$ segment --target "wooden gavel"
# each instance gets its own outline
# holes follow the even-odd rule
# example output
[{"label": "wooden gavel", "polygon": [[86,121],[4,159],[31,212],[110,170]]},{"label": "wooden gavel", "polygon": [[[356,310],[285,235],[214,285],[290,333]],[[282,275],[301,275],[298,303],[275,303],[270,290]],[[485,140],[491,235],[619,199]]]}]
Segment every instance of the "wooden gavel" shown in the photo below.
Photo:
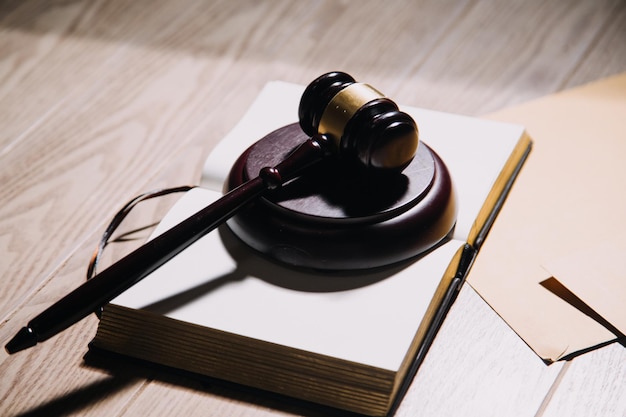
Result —
[{"label": "wooden gavel", "polygon": [[299,120],[301,129],[314,140],[321,135],[327,136],[332,142],[335,150],[345,159],[353,159],[368,168],[390,170],[401,170],[411,161],[415,154],[418,144],[418,129],[414,120],[407,114],[399,111],[396,104],[368,84],[358,83],[349,75],[341,72],[332,72],[321,76],[312,82],[304,92],[299,105]]},{"label": "wooden gavel", "polygon": [[409,164],[415,155],[418,143],[418,131],[415,122],[406,114],[399,111],[397,106],[372,87],[356,82],[351,76],[340,72],[331,72],[318,78],[307,87],[300,102],[299,113],[301,129],[311,137],[298,147],[283,161],[273,167],[262,168],[257,177],[242,184],[216,201],[162,234],[151,240],[95,276],[54,304],[32,320],[5,346],[10,354],[30,347],[55,335],[96,310],[167,262],[193,243],[226,221],[251,201],[301,175],[309,168],[334,155],[346,162],[381,171],[401,170]]},{"label": "wooden gavel", "polygon": [[[299,107],[299,120],[301,128],[310,138],[300,145],[285,159],[275,166],[262,168],[257,176],[234,189],[221,198],[165,233],[172,235],[172,241],[181,241],[180,245],[173,244],[176,248],[170,258],[202,236],[216,228],[238,212],[245,205],[268,191],[277,189],[287,182],[301,175],[308,169],[329,157],[337,156],[348,164],[356,164],[375,171],[400,171],[409,164],[415,155],[419,141],[417,124],[409,115],[400,111],[395,103],[367,84],[358,83],[348,74],[341,72],[330,72],[319,77],[307,86],[302,96]],[[164,241],[171,241],[164,237]]]}]

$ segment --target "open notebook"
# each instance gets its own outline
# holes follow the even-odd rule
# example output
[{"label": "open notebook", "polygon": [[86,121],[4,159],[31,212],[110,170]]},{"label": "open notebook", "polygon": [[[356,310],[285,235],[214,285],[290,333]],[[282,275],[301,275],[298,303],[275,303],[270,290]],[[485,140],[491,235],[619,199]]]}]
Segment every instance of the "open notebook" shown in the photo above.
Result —
[{"label": "open notebook", "polygon": [[[105,307],[93,347],[330,406],[369,415],[385,415],[393,411],[426,352],[513,181],[530,150],[530,140],[521,126],[400,106],[417,120],[421,139],[439,154],[449,168],[456,189],[459,211],[454,234],[434,250],[410,261],[379,270],[356,273],[319,273],[287,268],[263,259],[236,239],[226,227],[207,235]],[[265,87],[244,117],[208,157],[201,186],[186,193],[159,224],[155,236],[219,197],[232,163],[251,144],[276,128],[297,121],[297,106],[304,87],[273,81]]]}]

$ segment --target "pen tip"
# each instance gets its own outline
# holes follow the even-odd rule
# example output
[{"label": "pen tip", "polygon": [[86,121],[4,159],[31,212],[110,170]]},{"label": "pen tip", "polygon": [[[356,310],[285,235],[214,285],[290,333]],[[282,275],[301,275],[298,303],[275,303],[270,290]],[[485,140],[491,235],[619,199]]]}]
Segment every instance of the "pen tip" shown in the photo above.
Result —
[{"label": "pen tip", "polygon": [[29,348],[37,344],[37,337],[31,328],[27,327],[23,327],[5,346],[5,350],[10,354]]}]

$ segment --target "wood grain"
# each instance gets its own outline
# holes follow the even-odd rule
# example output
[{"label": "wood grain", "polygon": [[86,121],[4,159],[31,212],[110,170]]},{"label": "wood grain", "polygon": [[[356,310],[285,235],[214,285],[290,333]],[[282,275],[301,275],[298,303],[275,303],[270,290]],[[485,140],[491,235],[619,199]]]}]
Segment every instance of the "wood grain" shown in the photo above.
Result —
[{"label": "wood grain", "polygon": [[[197,83],[206,67],[192,59],[177,61],[176,65],[162,67],[156,59],[152,68],[147,60],[142,60],[142,72],[133,78],[115,77],[104,89],[66,104],[50,114],[49,120],[33,129],[28,136],[15,145],[0,169],[4,187],[0,192],[0,198],[6,202],[0,209],[0,230],[10,246],[29,247],[31,252],[14,253],[12,261],[2,267],[11,267],[22,280],[9,282],[2,296],[0,315],[6,315],[22,297],[19,291],[29,281],[37,285],[47,278],[46,268],[63,262],[102,220],[110,216],[111,211],[132,195],[119,193],[130,186],[145,186],[145,181],[163,165],[169,155],[188,142],[205,117],[202,101],[202,92]],[[72,224],[65,234],[59,232]],[[39,148],[34,156],[32,150],[35,146]],[[187,118],[195,118],[197,122],[190,122]],[[163,85],[172,86],[164,90]],[[39,255],[33,258],[33,251]]]},{"label": "wood grain", "polygon": [[[546,394],[558,376],[562,363],[546,366],[506,325],[484,302],[470,286],[466,285],[462,288],[457,301],[453,306],[421,368],[415,378],[406,398],[398,412],[398,416],[420,415],[435,410],[438,416],[457,416],[461,410],[463,416],[534,416],[540,408]],[[466,372],[471,367],[478,367],[472,373]]]},{"label": "wood grain", "polygon": [[[413,104],[441,110],[473,115],[485,114],[500,108],[538,97],[561,88],[566,78],[579,64],[591,48],[616,2],[595,2],[574,1],[570,2],[519,3],[499,2],[475,2],[468,8],[463,16],[440,41],[428,58],[413,69],[411,88],[405,91],[417,96]],[[412,100],[400,93],[396,99],[403,103]],[[428,98],[427,104],[422,98]]]},{"label": "wood grain", "polygon": [[[476,115],[626,70],[626,5],[620,0],[502,2],[495,0],[425,0],[417,2],[338,1],[288,2],[165,0],[150,1],[16,0],[0,2],[0,275],[0,340],[6,340],[31,317],[84,280],[86,263],[105,223],[126,200],[143,190],[197,181],[203,158],[237,121],[263,85],[274,78],[305,84],[326,70],[344,70],[377,87],[400,103]],[[579,357],[565,366],[561,363],[546,367],[469,287],[464,287],[397,415],[606,415],[623,416],[624,349],[617,345]],[[231,387],[208,384],[110,360],[94,365],[81,359],[97,325],[93,316],[41,346],[15,356],[0,356],[0,415],[170,415],[176,412],[193,415],[325,415],[323,411]],[[129,225],[149,224],[166,210],[166,203],[159,203],[140,213]],[[139,243],[134,241],[115,244],[108,261]]]},{"label": "wood grain", "polygon": [[[49,113],[74,96],[83,94],[85,89],[98,82],[98,77],[102,72],[97,69],[105,67],[115,55],[116,46],[99,43],[87,44],[83,41],[68,36],[76,26],[93,21],[88,3],[44,2],[15,2],[16,6],[12,11],[6,11],[10,4],[3,4],[4,11],[0,25],[0,36],[2,40],[0,48],[0,101],[2,105],[0,116],[0,123],[3,127],[0,137],[0,156],[5,154],[21,139],[38,124],[43,122]],[[84,53],[88,47],[90,53]]]},{"label": "wood grain", "polygon": [[590,354],[581,356],[570,362],[554,394],[540,417],[570,416],[574,417],[594,415],[601,416],[626,416],[626,396],[624,396],[624,387],[626,387],[626,350],[622,344],[614,343]]},{"label": "wood grain", "polygon": [[[93,315],[52,339],[23,355],[8,357],[3,350],[0,359],[1,377],[0,382],[0,402],[3,415],[116,415],[122,412],[126,404],[155,378],[149,369],[138,367],[129,367],[127,363],[88,361],[83,360],[88,344],[94,337],[98,319]],[[51,303],[64,295],[85,279],[87,263],[102,230],[98,230],[86,239],[88,244],[81,245],[74,255],[55,272],[43,291],[39,291],[30,298],[27,306],[18,309],[11,319],[11,323],[18,325],[27,321]],[[198,168],[203,161],[197,148],[191,146],[172,156],[173,165],[147,181],[146,186],[150,189],[165,187],[173,180],[185,183],[199,175]],[[169,199],[161,199],[139,207],[122,226],[120,232],[125,233],[152,224],[162,217],[173,201]],[[135,235],[136,240],[111,243],[101,262],[102,267],[133,249],[147,237],[149,229]],[[10,325],[0,327],[0,340],[8,340],[16,329]],[[22,402],[25,395],[32,399]]]}]

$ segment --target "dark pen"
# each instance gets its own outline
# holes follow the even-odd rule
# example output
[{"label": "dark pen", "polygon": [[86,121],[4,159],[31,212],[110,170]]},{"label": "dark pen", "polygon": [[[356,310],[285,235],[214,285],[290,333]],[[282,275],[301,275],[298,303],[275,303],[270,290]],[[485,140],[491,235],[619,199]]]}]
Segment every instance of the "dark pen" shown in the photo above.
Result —
[{"label": "dark pen", "polygon": [[264,168],[257,177],[243,184],[177,225],[143,245],[86,282],[34,318],[13,337],[5,346],[6,351],[10,354],[26,349],[46,340],[64,330],[95,311],[163,265],[186,248],[234,215],[239,209],[268,190],[276,188],[298,175],[305,169],[315,164],[331,153],[327,137],[322,135],[316,135],[304,143],[286,159],[273,168]]}]

